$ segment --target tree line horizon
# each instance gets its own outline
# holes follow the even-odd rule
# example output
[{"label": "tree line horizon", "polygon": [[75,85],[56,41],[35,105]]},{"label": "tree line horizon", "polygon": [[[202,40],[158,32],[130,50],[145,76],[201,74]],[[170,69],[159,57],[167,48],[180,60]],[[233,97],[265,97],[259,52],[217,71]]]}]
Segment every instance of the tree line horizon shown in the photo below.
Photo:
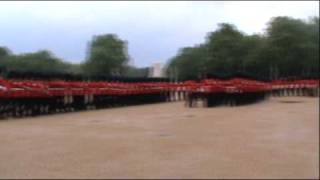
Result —
[{"label": "tree line horizon", "polygon": [[[165,65],[164,72],[168,78],[179,80],[184,80],[214,77],[227,77],[237,74],[246,75],[256,79],[260,79],[271,80],[285,78],[319,78],[319,17],[310,17],[308,20],[298,19],[286,16],[280,16],[271,18],[264,33],[248,35],[239,30],[233,24],[225,23],[220,23],[215,31],[207,33],[207,37],[203,43],[193,46],[180,48],[176,55],[168,60]],[[4,77],[11,72],[22,73],[26,74],[29,73],[51,75],[70,75],[92,77],[101,76],[105,77],[112,76],[140,78],[144,78],[148,76],[148,68],[137,68],[128,64],[130,58],[127,48],[127,42],[120,39],[116,34],[104,34],[95,36],[89,43],[85,60],[79,63],[70,63],[62,59],[57,57],[51,52],[47,50],[41,50],[36,52],[19,54],[13,54],[7,47],[0,47],[0,76]]]}]

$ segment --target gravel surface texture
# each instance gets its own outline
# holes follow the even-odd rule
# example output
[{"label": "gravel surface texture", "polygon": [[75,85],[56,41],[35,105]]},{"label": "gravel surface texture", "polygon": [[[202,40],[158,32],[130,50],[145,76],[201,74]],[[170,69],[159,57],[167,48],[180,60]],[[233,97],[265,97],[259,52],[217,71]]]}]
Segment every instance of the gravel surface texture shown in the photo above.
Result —
[{"label": "gravel surface texture", "polygon": [[283,97],[269,99],[260,103],[236,107],[188,108],[181,102],[146,105],[60,114],[20,119],[0,120],[0,178],[128,178],[277,178],[319,178],[319,99],[306,97]]}]

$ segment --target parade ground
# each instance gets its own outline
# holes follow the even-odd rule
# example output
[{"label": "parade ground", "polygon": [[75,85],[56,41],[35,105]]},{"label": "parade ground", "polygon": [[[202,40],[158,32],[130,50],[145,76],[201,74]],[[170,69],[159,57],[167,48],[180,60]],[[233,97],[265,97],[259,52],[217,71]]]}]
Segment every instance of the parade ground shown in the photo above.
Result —
[{"label": "parade ground", "polygon": [[222,106],[209,108],[186,108],[183,102],[163,103],[77,112],[16,119],[0,120],[0,179],[15,178],[53,178],[57,179],[64,178],[197,178],[277,178],[319,178],[319,98],[309,97],[274,97],[255,104],[233,107]]}]

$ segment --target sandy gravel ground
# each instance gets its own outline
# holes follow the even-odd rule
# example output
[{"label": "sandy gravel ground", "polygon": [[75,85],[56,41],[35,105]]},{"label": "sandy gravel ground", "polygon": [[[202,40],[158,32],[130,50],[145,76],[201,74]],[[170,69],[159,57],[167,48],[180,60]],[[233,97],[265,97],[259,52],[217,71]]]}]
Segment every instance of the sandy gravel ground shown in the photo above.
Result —
[{"label": "sandy gravel ground", "polygon": [[273,98],[258,104],[236,107],[196,108],[185,108],[181,102],[175,103],[167,103],[71,113],[22,119],[0,120],[0,178],[319,178],[319,105],[318,98],[290,97],[288,98]]}]

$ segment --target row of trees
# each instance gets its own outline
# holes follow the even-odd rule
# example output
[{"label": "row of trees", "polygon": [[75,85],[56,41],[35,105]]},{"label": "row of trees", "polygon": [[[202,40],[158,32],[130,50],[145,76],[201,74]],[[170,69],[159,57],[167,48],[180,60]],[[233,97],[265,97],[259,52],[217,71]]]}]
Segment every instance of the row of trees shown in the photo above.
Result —
[{"label": "row of trees", "polygon": [[177,55],[170,60],[168,64],[167,73],[170,76],[178,76],[179,80],[187,79],[191,79],[208,76],[228,76],[235,73],[247,75],[260,79],[270,79],[294,77],[319,77],[319,17],[314,17],[306,21],[299,19],[295,19],[288,17],[277,17],[272,19],[267,25],[266,33],[262,34],[247,35],[240,31],[233,25],[224,23],[219,25],[217,30],[208,34],[206,41],[202,44],[192,47],[182,48]]},{"label": "row of trees", "polygon": [[[216,31],[209,33],[204,43],[193,47],[182,48],[176,56],[169,60],[166,71],[169,77],[174,77],[180,80],[192,79],[204,77],[212,75],[221,77],[225,76],[229,76],[235,73],[248,74],[259,79],[274,79],[284,77],[319,77],[319,17],[312,18],[307,21],[285,17],[275,17],[269,22],[265,33],[261,34],[247,35],[239,30],[234,26],[230,24],[222,23]],[[95,36],[89,44],[85,61],[79,64],[74,64],[68,63],[54,56],[51,52],[44,50],[33,53],[19,54],[20,55],[12,54],[6,47],[0,47],[0,72],[4,73],[12,71],[19,72],[27,72],[49,74],[71,74],[84,75],[89,77],[100,76],[115,76],[148,77],[148,68],[137,68],[128,65],[129,57],[127,49],[127,42],[120,39],[115,35],[108,34],[106,35]]]},{"label": "row of trees", "polygon": [[72,65],[61,60],[53,56],[49,51],[43,50],[33,53],[29,53],[18,55],[11,54],[11,53],[8,49],[4,48],[0,48],[0,67],[2,71],[10,71],[27,72],[52,73],[63,73],[72,70]]},{"label": "row of trees", "polygon": [[91,42],[89,43],[86,60],[82,63],[76,64],[69,63],[54,56],[51,52],[44,50],[32,53],[19,54],[17,55],[12,53],[8,48],[0,47],[0,72],[4,77],[7,72],[42,74],[51,75],[73,75],[89,77],[94,77],[101,76],[105,77],[112,76],[148,77],[148,68],[138,68],[128,65],[129,57],[127,50],[127,42],[120,40],[116,35],[108,34],[106,35],[95,36]]}]

